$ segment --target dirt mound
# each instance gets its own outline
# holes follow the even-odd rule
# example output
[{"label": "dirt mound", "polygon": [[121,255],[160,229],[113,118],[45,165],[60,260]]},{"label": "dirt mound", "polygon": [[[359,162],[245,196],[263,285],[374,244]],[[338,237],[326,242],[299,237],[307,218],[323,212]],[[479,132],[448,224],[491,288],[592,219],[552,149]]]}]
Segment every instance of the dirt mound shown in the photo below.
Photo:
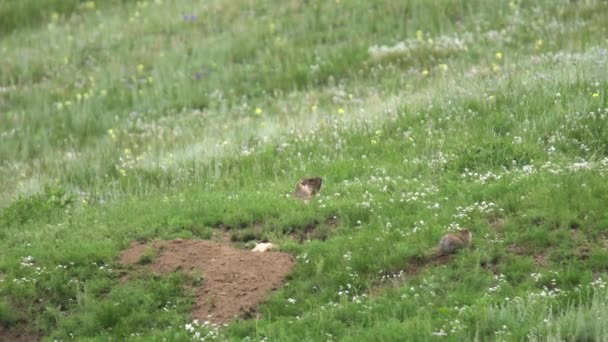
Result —
[{"label": "dirt mound", "polygon": [[[124,265],[131,265],[140,263],[145,259],[148,263],[142,266],[158,273],[167,273],[179,270],[186,272],[197,271],[201,272],[203,278],[202,285],[195,289],[195,305],[193,313],[193,318],[214,323],[227,323],[243,313],[250,313],[261,303],[265,300],[267,292],[279,288],[282,284],[286,275],[294,264],[292,257],[287,253],[273,252],[259,253],[241,250],[216,242],[200,240],[187,240],[177,239],[170,241],[158,241],[148,244],[137,244],[122,252],[120,262]],[[151,251],[153,256],[149,257]]]}]

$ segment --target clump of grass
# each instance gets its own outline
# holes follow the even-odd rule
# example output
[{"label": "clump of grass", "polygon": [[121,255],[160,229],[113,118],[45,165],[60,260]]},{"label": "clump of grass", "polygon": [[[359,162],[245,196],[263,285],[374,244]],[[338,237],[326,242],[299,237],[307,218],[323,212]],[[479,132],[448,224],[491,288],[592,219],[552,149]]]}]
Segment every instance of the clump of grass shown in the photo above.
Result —
[{"label": "clump of grass", "polygon": [[138,261],[138,265],[139,264],[143,265],[153,263],[157,256],[157,253],[152,246],[147,246],[144,250],[141,256]]}]

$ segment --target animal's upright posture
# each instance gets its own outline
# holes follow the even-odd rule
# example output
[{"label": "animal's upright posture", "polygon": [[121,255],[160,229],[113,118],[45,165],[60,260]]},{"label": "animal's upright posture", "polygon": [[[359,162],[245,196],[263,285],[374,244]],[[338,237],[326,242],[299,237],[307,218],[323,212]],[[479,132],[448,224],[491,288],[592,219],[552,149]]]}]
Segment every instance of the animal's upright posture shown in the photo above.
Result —
[{"label": "animal's upright posture", "polygon": [[466,229],[457,231],[456,233],[449,233],[442,237],[439,244],[439,252],[445,255],[454,253],[458,250],[470,246],[472,242],[472,232]]},{"label": "animal's upright posture", "polygon": [[308,178],[300,180],[297,184],[295,190],[293,194],[294,197],[302,199],[306,201],[310,200],[313,197],[319,192],[323,182],[321,177],[314,177],[312,178]]}]

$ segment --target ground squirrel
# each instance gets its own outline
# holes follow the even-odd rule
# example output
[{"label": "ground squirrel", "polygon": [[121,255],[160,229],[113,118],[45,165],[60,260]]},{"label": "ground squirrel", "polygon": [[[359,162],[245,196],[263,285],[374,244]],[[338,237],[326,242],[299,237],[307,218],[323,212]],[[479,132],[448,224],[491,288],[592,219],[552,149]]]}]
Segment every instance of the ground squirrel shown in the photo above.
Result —
[{"label": "ground squirrel", "polygon": [[305,200],[309,200],[319,192],[322,185],[322,178],[318,177],[314,177],[312,178],[308,178],[298,181],[296,188],[293,194],[294,197],[300,198]]},{"label": "ground squirrel", "polygon": [[472,240],[472,232],[466,229],[458,231],[454,233],[449,233],[442,237],[439,244],[439,249],[440,253],[445,255],[453,253],[460,249],[471,246]]}]

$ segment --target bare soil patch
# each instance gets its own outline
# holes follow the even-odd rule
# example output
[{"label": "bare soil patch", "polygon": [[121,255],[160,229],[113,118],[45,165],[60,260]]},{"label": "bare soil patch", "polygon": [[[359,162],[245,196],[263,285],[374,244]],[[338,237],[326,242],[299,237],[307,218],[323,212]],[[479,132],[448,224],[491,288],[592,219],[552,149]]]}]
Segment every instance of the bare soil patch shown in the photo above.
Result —
[{"label": "bare soil patch", "polygon": [[21,328],[7,329],[0,324],[0,342],[26,342],[41,341],[43,337],[42,335],[36,332],[28,331],[24,329],[26,328]]},{"label": "bare soil patch", "polygon": [[294,265],[293,257],[287,253],[273,252],[259,253],[236,249],[228,245],[212,241],[175,239],[171,241],[158,241],[142,244],[135,244],[121,254],[120,261],[123,265],[138,265],[140,261],[152,248],[154,255],[148,263],[141,266],[162,274],[178,271],[190,272],[197,271],[202,274],[202,285],[195,289],[195,306],[192,314],[194,319],[220,324],[228,322],[244,314],[248,315],[255,311],[256,307],[264,301],[268,292],[281,287],[287,274]]}]

